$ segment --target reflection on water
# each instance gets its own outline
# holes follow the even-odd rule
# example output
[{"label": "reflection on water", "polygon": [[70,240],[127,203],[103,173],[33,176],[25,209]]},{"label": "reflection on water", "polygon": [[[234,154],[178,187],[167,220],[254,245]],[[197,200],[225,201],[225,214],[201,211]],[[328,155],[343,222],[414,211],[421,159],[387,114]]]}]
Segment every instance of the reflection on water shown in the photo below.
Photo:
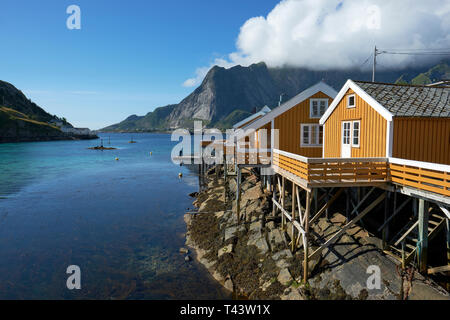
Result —
[{"label": "reflection on water", "polygon": [[[97,145],[99,141],[74,141],[10,144],[0,145],[0,234],[0,299],[7,299],[183,299],[206,299],[229,298],[207,274],[205,269],[193,262],[185,263],[183,255],[179,254],[179,248],[184,245],[185,226],[182,217],[185,211],[191,207],[191,199],[186,195],[198,190],[198,176],[187,168],[174,165],[170,160],[171,143],[169,135],[145,134],[132,136],[138,143],[129,145],[129,135],[111,134],[111,145],[120,149],[111,151],[93,151],[86,148]],[[73,264],[80,266],[82,275],[82,291],[69,291],[66,287],[66,267]],[[178,179],[179,171],[183,172],[183,180]]]}]

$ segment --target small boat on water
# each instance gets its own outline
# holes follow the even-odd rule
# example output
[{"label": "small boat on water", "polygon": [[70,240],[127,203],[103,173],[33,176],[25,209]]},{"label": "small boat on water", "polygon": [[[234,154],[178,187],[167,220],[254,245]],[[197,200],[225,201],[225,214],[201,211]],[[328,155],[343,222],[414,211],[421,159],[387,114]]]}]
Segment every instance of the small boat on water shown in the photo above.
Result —
[{"label": "small boat on water", "polygon": [[118,148],[108,147],[104,147],[103,143],[103,139],[101,139],[101,145],[99,146],[88,148],[90,150],[115,150]]},{"label": "small boat on water", "polygon": [[130,139],[129,143],[138,143],[132,139],[134,138],[132,137],[131,137],[131,141]]}]

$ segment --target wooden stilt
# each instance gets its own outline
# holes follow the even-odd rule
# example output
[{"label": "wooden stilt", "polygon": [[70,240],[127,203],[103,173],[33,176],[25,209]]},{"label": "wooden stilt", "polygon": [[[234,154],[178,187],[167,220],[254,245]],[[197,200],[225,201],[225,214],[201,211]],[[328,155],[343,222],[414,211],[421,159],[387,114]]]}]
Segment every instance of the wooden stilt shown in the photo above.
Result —
[{"label": "wooden stilt", "polygon": [[[282,178],[281,196],[281,202],[282,208],[284,211],[285,207],[285,180],[286,180],[284,176]],[[282,214],[282,224],[281,226],[282,230],[285,230],[286,224],[286,219],[284,214]]]},{"label": "wooden stilt", "polygon": [[[389,217],[390,205],[389,207],[390,201],[390,192],[388,191],[385,199],[384,218],[384,222],[386,222]],[[384,251],[387,247],[389,228],[389,224],[386,224],[386,225],[382,232],[382,247]]]},{"label": "wooden stilt", "polygon": [[309,258],[309,246],[308,242],[309,238],[309,221],[311,202],[311,192],[307,191],[306,198],[306,204],[304,229],[305,230],[304,237],[303,245],[304,251],[303,275],[303,279],[305,283],[307,282],[309,274],[308,266]]},{"label": "wooden stilt", "polygon": [[291,235],[292,233],[291,242],[291,248],[292,252],[295,252],[296,248],[296,239],[295,232],[296,228],[294,226],[294,221],[296,221],[296,213],[295,215],[296,207],[296,189],[297,187],[295,183],[292,183],[292,226]]},{"label": "wooden stilt", "polygon": [[[272,216],[275,217],[276,211],[276,207],[275,203],[276,199],[276,185],[275,187],[276,182],[274,181],[274,184],[272,194],[272,202],[273,206],[272,211]],[[273,179],[274,180],[275,180],[275,174]],[[277,179],[279,180],[278,176]]]},{"label": "wooden stilt", "polygon": [[[447,259],[447,264],[450,268],[450,219],[448,218],[446,218],[446,235]],[[447,286],[447,290],[450,290],[450,284],[448,281]],[[450,276],[450,272],[446,275]]]},{"label": "wooden stilt", "polygon": [[401,244],[402,244],[401,257],[402,265],[402,269],[405,269],[406,267],[406,251],[405,253],[406,245],[406,240],[403,240]]},{"label": "wooden stilt", "polygon": [[314,206],[312,212],[313,214],[317,213],[318,209],[318,188],[314,188],[316,189],[313,189],[313,194]]},{"label": "wooden stilt", "polygon": [[236,200],[236,208],[237,220],[239,224],[240,222],[240,204],[241,186],[241,169],[238,165],[237,168],[237,181]]},{"label": "wooden stilt", "polygon": [[418,227],[419,231],[418,253],[419,269],[420,272],[427,272],[427,260],[428,238],[428,233],[429,203],[422,199],[419,199],[419,203],[418,218],[419,223]]},{"label": "wooden stilt", "polygon": [[348,190],[348,188],[345,189],[346,201],[346,221],[347,223],[350,219],[350,194]]}]

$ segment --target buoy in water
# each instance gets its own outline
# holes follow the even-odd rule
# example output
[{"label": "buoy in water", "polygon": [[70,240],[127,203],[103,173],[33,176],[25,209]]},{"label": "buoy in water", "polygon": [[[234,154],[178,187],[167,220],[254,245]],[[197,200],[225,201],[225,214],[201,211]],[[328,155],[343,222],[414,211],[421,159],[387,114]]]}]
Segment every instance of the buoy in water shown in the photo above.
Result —
[{"label": "buoy in water", "polygon": [[152,152],[150,152],[151,157],[152,156]]},{"label": "buoy in water", "polygon": [[179,178],[182,178],[183,176],[183,174],[181,173],[179,173]]},{"label": "buoy in water", "polygon": [[116,157],[115,160],[118,161],[119,161],[119,158]]}]

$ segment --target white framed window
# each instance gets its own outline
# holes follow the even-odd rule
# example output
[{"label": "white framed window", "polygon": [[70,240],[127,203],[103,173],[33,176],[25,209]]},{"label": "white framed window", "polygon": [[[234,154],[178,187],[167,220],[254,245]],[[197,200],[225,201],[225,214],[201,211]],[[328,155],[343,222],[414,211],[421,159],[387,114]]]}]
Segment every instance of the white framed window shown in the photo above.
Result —
[{"label": "white framed window", "polygon": [[321,118],[327,109],[328,107],[328,99],[310,99],[310,118]]},{"label": "white framed window", "polygon": [[352,135],[352,147],[360,148],[360,122],[359,120],[357,121],[353,121],[352,126],[353,124]]},{"label": "white framed window", "polygon": [[300,132],[301,138],[301,147],[318,147],[322,146],[323,142],[323,126],[319,124],[301,124],[301,128]]},{"label": "white framed window", "polygon": [[354,94],[347,96],[347,108],[355,108],[356,106],[356,102],[355,98],[356,99]]},{"label": "white framed window", "polygon": [[345,145],[350,145],[351,143],[351,128],[352,122],[350,121],[347,121],[343,122],[342,140],[342,144]]}]

